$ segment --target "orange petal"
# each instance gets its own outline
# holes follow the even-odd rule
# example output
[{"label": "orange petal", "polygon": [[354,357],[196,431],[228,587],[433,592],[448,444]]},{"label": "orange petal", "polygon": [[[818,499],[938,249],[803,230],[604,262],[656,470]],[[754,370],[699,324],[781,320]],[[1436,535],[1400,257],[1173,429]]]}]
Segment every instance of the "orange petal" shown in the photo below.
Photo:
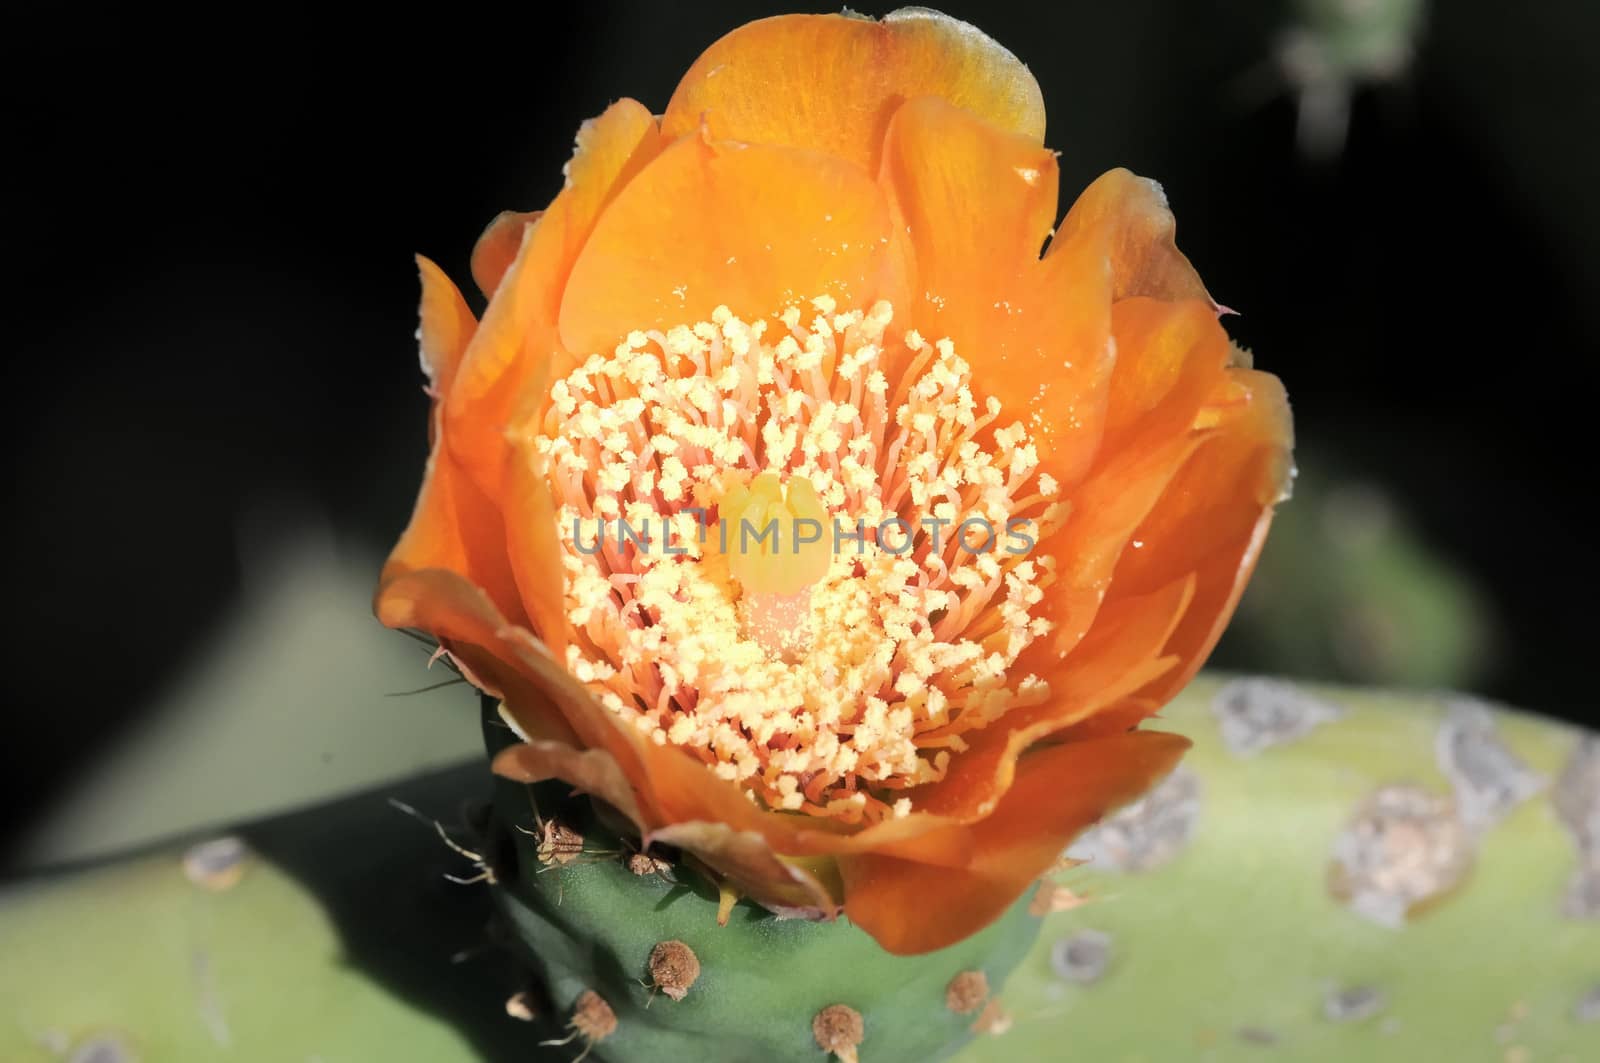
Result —
[{"label": "orange petal", "polygon": [[924,812],[972,824],[990,814],[1015,782],[1017,763],[1033,745],[1074,724],[1120,704],[1159,679],[1178,662],[1163,652],[1192,597],[1193,578],[1178,581],[1151,594],[1108,602],[1095,621],[1094,629],[1050,679],[1050,699],[1043,704],[1013,710],[981,731],[967,733],[968,748],[953,757],[944,779],[909,791],[915,807]]},{"label": "orange petal", "polygon": [[976,828],[977,844],[971,865],[963,870],[932,867],[877,855],[850,856],[839,860],[848,917],[894,954],[918,954],[950,945],[992,923],[1053,865],[1071,838],[1117,807],[1141,795],[1173,767],[1190,742],[1179,736],[1155,732],[1133,732],[1037,750],[1019,762],[1016,781],[994,812]]},{"label": "orange petal", "polygon": [[1132,297],[1118,301],[1112,311],[1112,326],[1118,352],[1106,414],[1106,449],[1111,452],[1129,443],[1142,423],[1169,410],[1165,422],[1192,417],[1222,382],[1232,351],[1228,337],[1208,302],[1197,299],[1169,302],[1147,297]]},{"label": "orange petal", "polygon": [[613,756],[601,750],[579,750],[558,742],[535,740],[506,747],[494,758],[493,771],[516,782],[531,783],[557,778],[610,804],[635,824],[646,847],[657,842],[682,848],[696,855],[743,894],[773,905],[818,910],[831,916],[837,909],[837,902],[810,872],[778,859],[761,834],[736,830],[723,823],[678,823],[653,831],[638,804],[635,788]]},{"label": "orange petal", "polygon": [[1223,382],[1230,348],[1208,305],[1200,301],[1171,304],[1145,299],[1120,302],[1115,309],[1119,351],[1103,449],[1089,475],[1066,495],[1073,509],[1063,527],[1034,548],[1056,559],[1056,576],[1037,612],[1056,627],[1023,652],[1015,666],[1017,674],[1036,673],[1050,681],[1051,695],[1045,704],[1012,712],[979,733],[966,735],[970,748],[954,758],[945,780],[912,793],[917,809],[965,821],[984,814],[1012,783],[1015,760],[1034,742],[1158,685],[1169,690],[1166,676],[1189,660],[1174,653],[1174,640],[1200,587],[1198,574],[1181,564],[1135,586],[1121,587],[1117,577],[1126,556],[1160,554],[1140,536],[1140,528],[1175,489],[1176,478],[1220,427],[1201,415]]},{"label": "orange petal", "polygon": [[1050,634],[1028,647],[1017,666],[1045,675],[1056,667],[1088,631],[1112,582],[1117,563],[1139,538],[1136,530],[1166,493],[1176,475],[1207,436],[1201,411],[1222,378],[1229,353],[1227,338],[1206,303],[1197,300],[1174,304],[1136,298],[1117,303],[1111,312],[1118,353],[1105,412],[1105,432],[1090,473],[1062,493],[1072,508],[1063,526],[1035,546],[1035,552],[1056,558],[1057,575],[1037,613],[1054,624]]},{"label": "orange petal", "polygon": [[425,470],[423,482],[411,520],[383,567],[375,606],[381,618],[386,585],[406,573],[430,569],[449,569],[484,590],[498,611],[517,622],[524,614],[515,578],[507,560],[505,525],[500,510],[461,469],[440,439],[436,439]]},{"label": "orange petal", "polygon": [[900,819],[887,820],[861,830],[836,829],[832,824],[806,816],[765,810],[751,803],[739,786],[722,779],[682,749],[639,740],[637,747],[645,787],[663,825],[693,822],[725,824],[733,830],[760,835],[775,853],[788,857],[817,857],[882,849],[907,859],[943,866],[962,866],[971,854],[971,837],[962,825],[947,818],[916,813]]},{"label": "orange petal", "polygon": [[[962,867],[971,859],[972,832],[947,818],[917,813],[854,832],[838,831],[807,817],[765,811],[751,804],[738,786],[717,777],[681,750],[648,742],[600,704],[525,631],[504,622],[486,596],[450,571],[431,570],[398,574],[385,582],[379,597],[380,618],[389,625],[434,631],[487,691],[500,699],[523,733],[599,754],[613,762],[632,790],[639,822],[650,825],[660,840],[692,845],[708,864],[732,877],[745,893],[769,903],[801,907],[810,884],[784,861],[782,874],[763,878],[752,869],[773,870],[778,857],[823,857],[843,853],[878,852],[931,866]],[[619,794],[614,772],[605,782],[589,762],[569,764],[571,775],[549,756],[531,770],[526,753],[517,753],[496,766],[516,779],[534,771],[550,771],[577,784]],[[754,849],[757,839],[766,850],[764,855]],[[614,800],[632,815],[620,796]]]},{"label": "orange petal", "polygon": [[1163,300],[1202,299],[1215,306],[1188,260],[1175,246],[1175,223],[1163,188],[1156,182],[1119,168],[1109,171],[1088,186],[1062,224],[1057,240],[1072,240],[1081,228],[1100,228],[1109,233],[1116,299],[1146,295]]},{"label": "orange petal", "polygon": [[708,48],[683,77],[661,121],[667,137],[685,136],[705,121],[716,137],[819,150],[874,171],[889,117],[903,100],[924,95],[940,96],[998,128],[1042,143],[1046,117],[1041,93],[1032,75],[1016,57],[973,26],[928,9],[906,8],[892,13],[880,21],[845,15],[784,15],[752,22],[733,31]]},{"label": "orange petal", "polygon": [[1044,469],[1067,483],[1080,476],[1095,452],[1111,365],[1110,326],[1111,285],[1106,250],[1089,239],[1068,242],[1042,262],[1039,255],[1056,217],[1058,174],[1054,155],[1029,138],[1001,131],[939,98],[921,96],[896,110],[885,139],[880,179],[896,213],[896,233],[908,232],[915,259],[917,299],[911,321],[929,340],[948,337],[972,367],[979,391],[1002,402],[1002,424],[1021,419],[1029,426]]},{"label": "orange petal", "polygon": [[574,355],[610,350],[629,332],[705,321],[720,304],[749,321],[825,293],[846,306],[860,305],[877,297],[890,280],[889,215],[875,184],[863,171],[839,160],[802,149],[711,141],[691,135],[670,146],[619,194],[600,220],[572,270],[560,312],[561,342]]},{"label": "orange petal", "polygon": [[735,829],[724,823],[679,823],[653,829],[640,806],[635,786],[613,756],[599,749],[579,750],[560,742],[537,740],[507,746],[494,758],[493,771],[516,782],[531,783],[557,778],[610,804],[635,824],[646,847],[657,842],[686,849],[731,883],[738,892],[770,905],[818,911],[832,917],[838,902],[811,872],[779,859],[760,833]]},{"label": "orange petal", "polygon": [[526,433],[511,434],[513,448],[504,475],[503,498],[511,570],[534,628],[557,661],[565,661],[569,635],[565,601],[564,550],[559,538],[559,515],[545,472],[545,464]]},{"label": "orange petal", "polygon": [[1126,448],[1105,461],[1069,498],[1072,509],[1063,527],[1040,541],[1034,552],[1056,559],[1056,576],[1034,614],[1051,622],[1052,630],[1024,650],[1014,667],[1021,675],[1030,671],[1044,675],[1056,671],[1092,629],[1109,588],[1116,565],[1134,537],[1134,533],[1204,437],[1198,432],[1152,433],[1146,445]]},{"label": "orange petal", "polygon": [[550,378],[551,362],[561,354],[555,325],[562,291],[573,262],[607,203],[659,150],[660,142],[655,120],[641,104],[626,98],[583,126],[567,174],[567,185],[535,226],[524,227],[520,249],[497,288],[463,361],[446,403],[446,435],[456,456],[486,491],[498,492],[506,455],[505,428],[538,380]]},{"label": "orange petal", "polygon": [[551,779],[562,779],[579,791],[601,799],[632,821],[642,832],[649,830],[639,806],[633,786],[615,759],[603,750],[579,750],[563,743],[536,739],[505,747],[493,758],[492,769],[495,773],[514,781],[529,784]]},{"label": "orange petal", "polygon": [[1174,695],[1199,669],[1223,631],[1250,576],[1278,502],[1287,497],[1291,478],[1292,427],[1286,397],[1279,379],[1263,372],[1229,369],[1225,387],[1238,397],[1221,413],[1222,421],[1189,461],[1135,536],[1146,547],[1126,555],[1113,579],[1114,593],[1136,593],[1180,571],[1192,572],[1197,580],[1195,597],[1164,651],[1183,662],[1143,693],[1162,701]]},{"label": "orange petal", "polygon": [[719,778],[682,751],[649,742],[602,706],[525,631],[505,623],[484,594],[450,571],[432,570],[397,574],[380,591],[380,618],[389,625],[434,631],[486,691],[504,701],[505,710],[532,742],[508,748],[496,761],[496,771],[518,780],[558,776],[611,802],[657,840],[688,848],[745,894],[772,905],[831,910],[831,896],[810,872],[781,857],[826,857],[832,853],[876,851],[947,867],[965,866],[973,852],[970,831],[940,818],[915,814],[853,834],[835,833],[810,818],[764,811],[752,805],[737,786]]},{"label": "orange petal", "polygon": [[785,843],[789,846],[785,851],[800,855],[839,855],[853,853],[874,852],[937,866],[964,867],[970,861],[973,849],[973,836],[970,828],[948,817],[913,812],[905,816],[886,819],[849,833],[833,833],[801,830]]},{"label": "orange petal", "polygon": [[1134,730],[1144,721],[1156,717],[1165,704],[1146,697],[1131,697],[1124,699],[1054,733],[1050,739],[1051,744],[1062,743],[1104,737]]},{"label": "orange petal", "polygon": [[[582,732],[595,735],[594,723],[615,723],[635,767],[625,769],[619,759],[601,748],[579,751],[566,744],[535,741],[507,747],[494,760],[496,772],[524,783],[558,777],[611,803],[638,825],[646,842],[656,841],[688,849],[735,884],[741,893],[771,905],[832,911],[835,902],[812,874],[779,857],[825,857],[838,852],[877,852],[949,867],[965,866],[972,854],[972,838],[965,828],[926,816],[907,816],[852,835],[821,830],[808,818],[756,809],[734,784],[722,780],[680,750],[632,740],[637,737],[579,689],[575,692],[606,719],[589,722],[573,718],[572,680],[562,680],[554,685],[565,688],[558,700]],[[520,724],[529,717],[527,697],[544,706],[549,703],[525,691],[507,700],[507,709]]]},{"label": "orange petal", "polygon": [[759,814],[737,787],[716,777],[681,751],[646,741],[636,730],[606,708],[523,627],[507,623],[483,592],[452,572],[434,569],[400,574],[380,591],[380,619],[394,627],[414,627],[434,633],[488,682],[480,685],[503,701],[505,710],[525,733],[563,742],[580,749],[600,750],[612,757],[635,788],[645,822],[658,825],[687,817],[663,811],[658,796],[672,794],[668,782],[677,776],[709,780],[745,805],[742,811],[729,801],[727,809],[733,816]]},{"label": "orange petal", "polygon": [[790,855],[807,855],[804,846],[786,848],[783,843],[800,834],[812,835],[811,850],[839,844],[809,818],[766,812],[751,804],[737,785],[721,779],[679,748],[655,745],[605,707],[525,630],[507,623],[484,593],[452,571],[429,570],[396,573],[379,589],[379,618],[392,627],[412,627],[432,632],[473,669],[487,691],[503,700],[506,711],[525,733],[558,741],[575,748],[602,752],[614,761],[635,791],[641,822],[655,828],[687,821],[722,823],[737,831],[750,831],[776,839],[775,851]]},{"label": "orange petal", "polygon": [[421,279],[422,293],[419,314],[419,336],[421,363],[429,382],[429,391],[437,397],[447,394],[457,367],[477,326],[477,322],[458,289],[434,262],[418,254],[416,259]]},{"label": "orange petal", "polygon": [[[577,746],[583,743],[553,699],[536,680],[539,673],[529,663],[545,652],[527,633],[508,622],[486,593],[456,572],[437,568],[406,570],[389,566],[381,579],[375,606],[380,621],[393,628],[411,628],[432,633],[462,665],[476,686],[503,701],[524,734]],[[545,658],[547,670],[556,666]]]},{"label": "orange petal", "polygon": [[526,227],[537,222],[543,211],[528,212],[504,211],[494,219],[480,236],[472,252],[470,268],[475,282],[486,297],[492,297],[501,280],[513,263],[520,248]]},{"label": "orange petal", "polygon": [[[633,787],[642,821],[657,829],[675,823],[698,821],[724,824],[734,831],[773,835],[781,843],[803,830],[818,834],[809,818],[765,812],[752,805],[737,785],[719,778],[679,748],[656,745],[605,707],[525,630],[505,622],[484,594],[450,571],[430,570],[399,575],[380,591],[380,618],[392,627],[415,627],[435,633],[482,678],[488,691],[502,699],[508,712],[525,733],[559,741],[574,748],[602,751],[612,759]],[[779,844],[774,851],[796,855]]]},{"label": "orange petal", "polygon": [[818,911],[830,918],[837,913],[837,901],[810,871],[778,858],[762,834],[752,831],[737,830],[725,823],[696,821],[672,824],[644,837],[645,845],[657,842],[678,847],[693,853],[727,880],[740,895],[755,899],[766,905],[784,908]]},{"label": "orange petal", "polygon": [[1144,548],[1126,553],[1114,577],[1116,593],[1142,593],[1187,572],[1198,571],[1207,557],[1232,550],[1239,542],[1252,537],[1261,515],[1288,495],[1292,427],[1285,394],[1278,378],[1255,370],[1229,369],[1219,376],[1214,394],[1224,405],[1207,407],[1218,419],[1136,534]]}]

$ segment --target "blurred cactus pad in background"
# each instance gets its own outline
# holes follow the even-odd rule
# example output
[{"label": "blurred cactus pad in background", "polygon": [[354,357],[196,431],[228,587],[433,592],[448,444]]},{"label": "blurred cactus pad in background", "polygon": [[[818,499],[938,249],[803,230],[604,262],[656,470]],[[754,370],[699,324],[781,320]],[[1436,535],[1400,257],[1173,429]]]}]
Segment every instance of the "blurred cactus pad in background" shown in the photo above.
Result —
[{"label": "blurred cactus pad in background", "polygon": [[1357,684],[1418,689],[1441,687],[1475,689],[1495,663],[1495,619],[1486,598],[1471,580],[1433,551],[1401,500],[1374,479],[1340,472],[1337,460],[1302,455],[1293,503],[1280,508],[1255,575],[1228,632],[1219,659],[1228,665]]},{"label": "blurred cactus pad in background", "polygon": [[[477,851],[491,780],[482,764],[439,772],[316,808],[244,825],[227,836],[14,883],[0,900],[1,1059],[42,1061],[571,1059],[752,1058],[740,1037],[758,1031],[765,1059],[826,1059],[814,1027],[824,1000],[860,1015],[858,1055],[863,1061],[935,1058],[925,1034],[971,1038],[954,1057],[963,1061],[1029,1059],[1596,1059],[1600,1038],[1600,738],[1581,730],[1454,695],[1401,695],[1272,680],[1202,677],[1162,714],[1162,725],[1194,738],[1195,749],[1162,787],[1078,839],[1059,873],[970,947],[908,960],[888,956],[848,925],[783,924],[742,903],[723,927],[692,871],[669,860],[645,866],[596,827],[575,842],[549,829],[562,796],[520,825],[517,860]],[[528,793],[500,780],[502,814]],[[670,965],[654,948],[670,940],[687,947]],[[469,856],[445,844],[429,820],[436,818]],[[494,886],[482,880],[485,862],[502,871]],[[650,1053],[666,1031],[674,1054]]]}]

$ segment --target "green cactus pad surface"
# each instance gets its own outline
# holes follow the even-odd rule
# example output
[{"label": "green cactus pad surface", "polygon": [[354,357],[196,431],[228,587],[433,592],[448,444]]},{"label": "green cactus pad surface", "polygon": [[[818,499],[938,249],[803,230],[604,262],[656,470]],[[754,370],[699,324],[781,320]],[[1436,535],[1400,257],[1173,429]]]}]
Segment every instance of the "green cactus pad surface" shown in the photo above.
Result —
[{"label": "green cactus pad surface", "polygon": [[[1074,848],[1092,862],[1057,875],[1068,909],[1047,916],[1030,950],[1005,982],[990,981],[1007,1015],[957,1054],[959,1060],[1590,1060],[1600,1049],[1600,743],[1573,728],[1464,700],[1291,685],[1242,686],[1200,679],[1152,725],[1189,734],[1197,743],[1175,781]],[[815,1005],[835,997],[864,1013],[863,1063],[906,1058],[883,1032],[954,1021],[937,997],[950,976],[942,969],[892,1006],[852,928],[825,926],[815,957],[801,947],[810,925],[780,923],[739,908],[721,929],[691,880],[625,880],[588,856],[537,875],[537,904],[524,904],[510,951],[486,949],[491,890],[443,881],[443,871],[471,879],[480,869],[385,799],[398,795],[424,815],[454,824],[459,802],[488,795],[481,764],[239,830],[250,855],[236,867],[228,850],[160,849],[132,859],[15,882],[0,895],[0,1060],[368,1060],[575,1059],[584,1041],[545,1047],[584,988],[611,995],[618,1028],[596,1048],[630,1060],[628,1028],[656,1022],[683,1035],[733,1025],[732,1000],[783,1015],[792,1058],[828,1060],[809,1038]],[[648,990],[648,949],[666,933],[692,945],[702,970],[681,1002]],[[543,941],[552,984],[542,1016],[520,1022],[525,984],[528,941]],[[791,961],[754,976],[741,972],[758,942]],[[638,886],[656,903],[619,920],[621,890]],[[736,1058],[699,1044],[658,1058]]]},{"label": "green cactus pad surface", "polygon": [[[1088,902],[1048,917],[1035,948],[1000,993],[1015,1021],[1008,1033],[971,1046],[960,1058],[971,1063],[1025,1059],[1172,1060],[1590,1060],[1600,1056],[1600,912],[1584,920],[1563,914],[1580,861],[1574,839],[1549,797],[1578,752],[1583,732],[1505,709],[1494,713],[1493,736],[1542,785],[1478,837],[1471,869],[1453,890],[1398,927],[1380,924],[1340,903],[1328,889],[1334,845],[1364,800],[1383,785],[1410,784],[1450,801],[1457,790],[1439,762],[1440,733],[1453,711],[1470,710],[1472,701],[1295,686],[1339,714],[1293,739],[1243,755],[1229,750],[1213,707],[1224,684],[1202,677],[1151,726],[1185,733],[1196,741],[1182,768],[1197,782],[1190,836],[1162,865],[1120,874],[1089,864],[1057,877]],[[1053,955],[1086,929],[1105,935],[1109,957],[1098,977],[1082,982],[1061,976]],[[1589,816],[1600,821],[1600,791],[1590,790]]]}]

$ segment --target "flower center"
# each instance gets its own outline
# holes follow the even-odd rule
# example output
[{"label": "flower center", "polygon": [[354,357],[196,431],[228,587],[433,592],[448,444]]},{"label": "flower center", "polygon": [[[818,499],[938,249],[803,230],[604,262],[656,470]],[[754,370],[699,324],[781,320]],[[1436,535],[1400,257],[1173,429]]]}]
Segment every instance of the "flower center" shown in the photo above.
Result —
[{"label": "flower center", "polygon": [[911,803],[898,792],[941,777],[963,735],[1049,693],[1040,678],[1012,673],[1018,654],[1049,625],[1030,614],[1052,578],[1053,560],[1030,552],[1064,514],[1022,423],[996,428],[1001,406],[974,398],[968,367],[947,339],[930,344],[914,331],[896,332],[889,304],[843,312],[822,296],[805,324],[799,307],[749,324],[720,307],[709,322],[631,334],[608,355],[594,354],[555,385],[538,441],[558,500],[572,637],[567,664],[609,707],[655,741],[680,747],[769,807],[856,820],[906,813]]}]

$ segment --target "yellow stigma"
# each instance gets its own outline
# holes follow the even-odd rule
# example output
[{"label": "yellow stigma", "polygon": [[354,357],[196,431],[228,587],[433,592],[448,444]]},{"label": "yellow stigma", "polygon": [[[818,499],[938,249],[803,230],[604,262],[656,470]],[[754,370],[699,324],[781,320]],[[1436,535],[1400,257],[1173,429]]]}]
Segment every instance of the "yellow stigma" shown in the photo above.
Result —
[{"label": "yellow stigma", "polygon": [[765,471],[748,484],[732,487],[720,501],[717,547],[726,557],[729,574],[740,586],[739,612],[742,632],[775,658],[792,663],[810,647],[810,587],[828,574],[831,558],[830,516],[809,479],[798,474],[785,481],[778,472]]},{"label": "yellow stigma", "polygon": [[727,556],[730,573],[747,595],[795,596],[827,575],[830,559],[831,526],[828,514],[811,482],[804,476],[791,476],[786,483],[777,472],[767,471],[756,476],[748,485],[731,488],[719,506],[719,542]]}]

